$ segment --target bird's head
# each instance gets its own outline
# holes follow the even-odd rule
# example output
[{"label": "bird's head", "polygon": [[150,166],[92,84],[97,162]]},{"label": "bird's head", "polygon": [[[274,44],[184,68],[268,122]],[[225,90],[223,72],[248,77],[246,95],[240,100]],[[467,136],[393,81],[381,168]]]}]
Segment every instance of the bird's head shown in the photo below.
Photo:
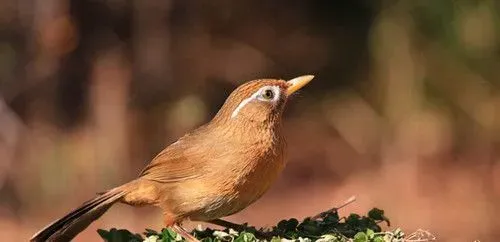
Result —
[{"label": "bird's head", "polygon": [[213,121],[225,125],[238,125],[251,126],[255,125],[262,126],[269,126],[279,122],[288,98],[295,92],[304,86],[315,77],[311,75],[306,75],[292,79],[288,81],[275,79],[260,79],[247,82],[235,89],[226,100],[220,110],[215,117]]}]

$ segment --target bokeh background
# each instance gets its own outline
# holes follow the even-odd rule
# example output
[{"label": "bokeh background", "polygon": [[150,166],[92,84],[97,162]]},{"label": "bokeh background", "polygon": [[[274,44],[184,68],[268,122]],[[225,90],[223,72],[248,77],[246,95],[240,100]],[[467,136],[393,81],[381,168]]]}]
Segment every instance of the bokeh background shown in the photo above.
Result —
[{"label": "bokeh background", "polygon": [[[217,0],[204,1],[60,0],[1,0],[0,5],[0,238],[4,241],[25,241],[42,226],[101,191],[133,178],[156,153],[186,132],[209,120],[234,88],[245,81],[262,77],[291,78],[305,74],[316,74],[315,80],[289,103],[285,116],[285,132],[289,146],[289,164],[281,178],[263,198],[249,208],[229,219],[235,222],[247,222],[259,226],[271,225],[284,218],[309,216],[332,207],[355,194],[357,201],[342,210],[342,214],[367,211],[374,206],[384,209],[394,225],[410,232],[420,228],[429,230],[442,241],[496,241],[500,235],[500,35],[500,2],[493,0],[393,0],[241,1]],[[125,205],[117,205],[78,237],[77,241],[98,241],[97,228],[119,227],[139,232],[146,228],[161,229],[161,212],[150,208],[133,209]]]}]

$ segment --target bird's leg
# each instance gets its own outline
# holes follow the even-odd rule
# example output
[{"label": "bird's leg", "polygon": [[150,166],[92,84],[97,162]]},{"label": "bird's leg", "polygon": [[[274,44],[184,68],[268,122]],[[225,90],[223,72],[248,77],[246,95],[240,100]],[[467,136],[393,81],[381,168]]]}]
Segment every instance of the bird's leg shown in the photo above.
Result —
[{"label": "bird's leg", "polygon": [[201,242],[198,239],[193,236],[178,224],[173,224],[175,225],[171,226],[172,230],[177,233],[179,234],[187,240],[187,241],[192,242]]},{"label": "bird's leg", "polygon": [[180,235],[188,241],[191,242],[201,242],[193,236],[183,228],[180,225],[177,219],[176,220],[174,216],[166,210],[164,210],[163,213],[164,223],[166,227],[170,227],[173,231]]}]

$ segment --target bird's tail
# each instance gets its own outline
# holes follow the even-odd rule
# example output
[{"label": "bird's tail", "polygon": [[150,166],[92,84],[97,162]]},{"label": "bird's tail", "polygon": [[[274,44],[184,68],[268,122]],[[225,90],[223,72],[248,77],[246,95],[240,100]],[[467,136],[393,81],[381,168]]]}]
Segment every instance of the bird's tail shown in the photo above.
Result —
[{"label": "bird's tail", "polygon": [[69,241],[91,224],[95,220],[104,214],[112,205],[123,197],[127,192],[124,185],[107,191],[86,202],[82,205],[61,218],[53,222],[37,233],[29,241],[36,242],[48,241],[59,242],[65,242]]}]

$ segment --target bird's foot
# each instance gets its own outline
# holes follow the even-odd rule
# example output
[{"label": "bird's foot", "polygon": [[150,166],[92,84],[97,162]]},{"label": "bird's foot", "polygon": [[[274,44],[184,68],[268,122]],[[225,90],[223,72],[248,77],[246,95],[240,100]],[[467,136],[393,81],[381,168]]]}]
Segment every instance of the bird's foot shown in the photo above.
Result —
[{"label": "bird's foot", "polygon": [[178,224],[174,224],[171,228],[173,231],[179,234],[183,237],[188,241],[191,242],[200,242],[200,241],[188,232],[182,227]]}]

